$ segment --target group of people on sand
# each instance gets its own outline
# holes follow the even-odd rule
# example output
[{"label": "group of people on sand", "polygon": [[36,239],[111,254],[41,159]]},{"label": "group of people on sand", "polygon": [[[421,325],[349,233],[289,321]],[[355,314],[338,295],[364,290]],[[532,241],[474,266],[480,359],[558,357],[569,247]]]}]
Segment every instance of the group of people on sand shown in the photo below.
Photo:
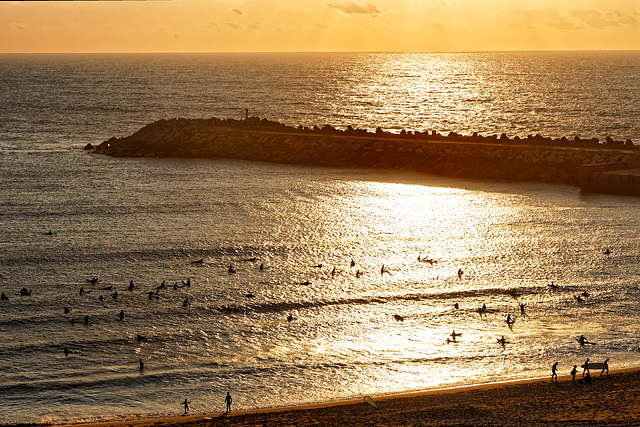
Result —
[{"label": "group of people on sand", "polygon": [[[602,363],[595,364],[592,362],[590,366],[590,360],[588,357],[585,362],[581,367],[583,368],[582,377],[579,381],[588,384],[592,381],[591,380],[590,367],[596,367],[601,369],[600,376],[601,376],[606,372],[607,375],[609,375],[609,368],[608,363],[610,359],[608,358]],[[557,382],[558,374],[557,376],[558,366],[559,362],[555,362],[552,366],[551,382]],[[578,371],[577,365],[574,365],[570,373],[572,379],[572,383],[576,384],[575,383],[575,378]]]}]

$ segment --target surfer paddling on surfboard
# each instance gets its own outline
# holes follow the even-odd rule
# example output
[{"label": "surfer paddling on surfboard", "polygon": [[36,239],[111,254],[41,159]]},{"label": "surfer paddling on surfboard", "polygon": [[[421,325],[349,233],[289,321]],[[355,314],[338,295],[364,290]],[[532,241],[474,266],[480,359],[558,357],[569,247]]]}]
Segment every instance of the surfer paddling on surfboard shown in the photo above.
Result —
[{"label": "surfer paddling on surfboard", "polygon": [[589,344],[591,345],[595,345],[595,343],[591,342],[588,341],[584,336],[584,335],[579,336],[581,337],[576,338],[577,342],[582,346],[583,345]]}]

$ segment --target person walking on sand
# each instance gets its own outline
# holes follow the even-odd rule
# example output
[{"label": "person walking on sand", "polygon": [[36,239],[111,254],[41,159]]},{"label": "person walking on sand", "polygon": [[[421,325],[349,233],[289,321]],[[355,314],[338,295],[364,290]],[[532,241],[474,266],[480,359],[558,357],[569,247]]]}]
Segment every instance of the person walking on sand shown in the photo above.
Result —
[{"label": "person walking on sand", "polygon": [[574,365],[574,366],[571,372],[570,373],[572,377],[572,383],[575,384],[575,376],[577,373],[577,365]]},{"label": "person walking on sand", "polygon": [[584,379],[585,375],[585,374],[589,374],[590,376],[590,372],[588,364],[589,364],[589,358],[587,358],[583,366],[583,371],[582,376]]},{"label": "person walking on sand", "polygon": [[610,359],[608,358],[604,361],[603,366],[603,368],[600,374],[601,377],[606,370],[607,375],[609,375],[609,371],[608,362]]},{"label": "person walking on sand", "polygon": [[554,379],[557,383],[557,368],[558,362],[555,362],[552,367],[552,371],[551,382],[554,382]]},{"label": "person walking on sand", "polygon": [[191,402],[186,399],[185,399],[183,403],[184,407],[184,414],[186,415],[188,413],[189,409],[189,405]]},{"label": "person walking on sand", "polygon": [[225,398],[226,407],[226,411],[227,413],[231,411],[231,408],[232,398],[229,392],[227,392],[227,394]]}]

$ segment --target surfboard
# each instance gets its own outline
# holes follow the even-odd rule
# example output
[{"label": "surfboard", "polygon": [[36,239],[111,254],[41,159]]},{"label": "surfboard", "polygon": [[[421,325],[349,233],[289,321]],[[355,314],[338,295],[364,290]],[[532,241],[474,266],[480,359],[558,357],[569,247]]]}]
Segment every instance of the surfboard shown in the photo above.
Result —
[{"label": "surfboard", "polygon": [[[601,370],[605,368],[605,364],[601,362],[595,362],[591,363],[592,362],[588,363],[589,370]],[[585,368],[585,364],[581,365],[581,368]]]}]

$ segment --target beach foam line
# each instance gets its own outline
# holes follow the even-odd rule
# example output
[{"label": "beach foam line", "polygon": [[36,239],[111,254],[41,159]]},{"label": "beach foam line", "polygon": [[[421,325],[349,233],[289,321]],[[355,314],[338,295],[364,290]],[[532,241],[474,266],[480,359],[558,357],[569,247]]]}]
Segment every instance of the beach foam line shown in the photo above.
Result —
[{"label": "beach foam line", "polygon": [[[280,407],[264,408],[240,411],[233,411],[227,414],[223,413],[216,413],[157,418],[151,418],[71,424],[63,424],[68,426],[81,427],[155,427],[199,425],[220,418],[233,418],[261,414],[265,415],[289,412],[295,413],[311,410],[318,410],[358,404],[366,404],[362,398],[357,398],[301,405]],[[511,380],[479,384],[475,384],[436,389],[422,390],[395,394],[375,395],[371,396],[376,403],[405,399],[409,400],[421,397],[434,396],[441,396],[476,391],[488,391],[498,389],[504,389],[517,386],[536,385],[547,383],[551,384],[550,375],[548,377]],[[610,370],[609,376],[619,376],[627,374],[640,374],[640,367],[633,367],[614,370]],[[558,377],[558,383],[571,382],[571,375],[563,375]],[[599,372],[594,372],[594,382],[598,382]],[[575,377],[582,378],[581,372]],[[608,398],[604,395],[603,402]],[[637,388],[637,383],[633,386]]]}]

